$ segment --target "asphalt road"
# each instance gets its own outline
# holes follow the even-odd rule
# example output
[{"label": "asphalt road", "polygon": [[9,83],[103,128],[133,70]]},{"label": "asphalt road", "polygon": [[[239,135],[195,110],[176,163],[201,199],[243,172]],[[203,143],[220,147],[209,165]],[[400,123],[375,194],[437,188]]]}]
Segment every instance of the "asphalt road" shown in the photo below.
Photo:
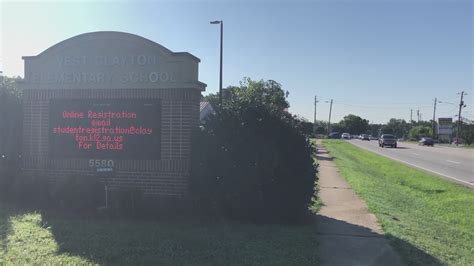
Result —
[{"label": "asphalt road", "polygon": [[436,146],[432,147],[420,146],[416,144],[401,142],[398,143],[398,148],[379,148],[377,140],[363,141],[356,139],[352,139],[347,141],[355,145],[384,156],[404,163],[409,165],[441,176],[452,181],[469,187],[474,189],[474,149],[470,149],[456,148]]}]

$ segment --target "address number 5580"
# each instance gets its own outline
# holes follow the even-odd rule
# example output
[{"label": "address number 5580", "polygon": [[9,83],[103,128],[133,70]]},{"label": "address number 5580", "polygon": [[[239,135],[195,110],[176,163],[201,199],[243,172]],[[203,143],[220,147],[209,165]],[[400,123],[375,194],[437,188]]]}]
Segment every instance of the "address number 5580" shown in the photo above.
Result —
[{"label": "address number 5580", "polygon": [[95,159],[91,159],[88,161],[89,167],[94,168],[113,168],[114,166],[114,161],[112,160],[107,160]]}]

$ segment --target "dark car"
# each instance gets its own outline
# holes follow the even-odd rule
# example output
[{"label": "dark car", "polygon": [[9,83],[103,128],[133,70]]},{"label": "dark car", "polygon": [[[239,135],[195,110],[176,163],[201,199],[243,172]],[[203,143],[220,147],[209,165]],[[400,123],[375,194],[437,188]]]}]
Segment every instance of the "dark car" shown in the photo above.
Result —
[{"label": "dark car", "polygon": [[418,145],[427,146],[434,146],[434,140],[431,138],[427,137],[423,137],[418,143],[420,144]]},{"label": "dark car", "polygon": [[362,134],[360,137],[361,140],[365,140],[370,141],[369,135],[365,134]]},{"label": "dark car", "polygon": [[329,138],[332,139],[340,139],[341,137],[341,133],[337,132],[333,132],[329,134]]},{"label": "dark car", "polygon": [[390,134],[382,134],[380,138],[379,139],[379,147],[385,148],[383,147],[388,146],[389,146],[393,148],[397,148],[397,140],[394,135]]}]

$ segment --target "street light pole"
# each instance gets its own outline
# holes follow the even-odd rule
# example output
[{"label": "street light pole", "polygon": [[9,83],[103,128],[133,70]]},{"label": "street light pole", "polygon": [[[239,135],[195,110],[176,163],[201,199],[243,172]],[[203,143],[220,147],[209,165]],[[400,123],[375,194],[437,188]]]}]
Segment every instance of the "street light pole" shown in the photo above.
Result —
[{"label": "street light pole", "polygon": [[433,139],[437,139],[435,132],[436,132],[436,120],[435,122],[436,116],[436,111],[437,97],[436,99],[435,97],[434,102],[433,118],[432,123]]},{"label": "street light pole", "polygon": [[222,105],[222,88],[223,70],[223,21],[221,20],[219,21],[211,21],[210,24],[220,24],[220,65],[219,84],[219,105]]},{"label": "street light pole", "polygon": [[316,111],[318,100],[317,101],[317,96],[315,96],[314,101],[314,114],[313,129],[313,134],[316,135],[316,120],[317,122],[316,117],[316,113],[317,115]]},{"label": "street light pole", "polygon": [[330,110],[329,114],[328,129],[328,135],[329,137],[331,126],[331,117],[332,109],[333,99],[331,99],[330,102]]}]

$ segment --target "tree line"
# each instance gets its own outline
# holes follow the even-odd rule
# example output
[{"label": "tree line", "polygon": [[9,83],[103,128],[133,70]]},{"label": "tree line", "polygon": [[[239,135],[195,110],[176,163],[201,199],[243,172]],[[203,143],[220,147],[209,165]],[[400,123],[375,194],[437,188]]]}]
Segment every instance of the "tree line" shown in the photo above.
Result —
[{"label": "tree line", "polygon": [[[391,118],[386,124],[370,124],[368,120],[353,114],[349,114],[337,123],[331,124],[331,132],[337,132],[341,133],[345,132],[356,135],[363,134],[368,134],[377,137],[381,134],[392,134],[399,138],[401,138],[416,141],[423,137],[436,137],[436,130],[433,136],[433,120],[415,122],[417,121],[408,122],[402,119]],[[470,145],[474,142],[474,125],[462,122],[461,125],[460,137],[463,143]],[[318,121],[315,127],[312,122],[306,121],[308,134],[327,135],[328,124],[324,121]],[[452,137],[457,136],[457,122],[452,122],[453,132]]]}]

